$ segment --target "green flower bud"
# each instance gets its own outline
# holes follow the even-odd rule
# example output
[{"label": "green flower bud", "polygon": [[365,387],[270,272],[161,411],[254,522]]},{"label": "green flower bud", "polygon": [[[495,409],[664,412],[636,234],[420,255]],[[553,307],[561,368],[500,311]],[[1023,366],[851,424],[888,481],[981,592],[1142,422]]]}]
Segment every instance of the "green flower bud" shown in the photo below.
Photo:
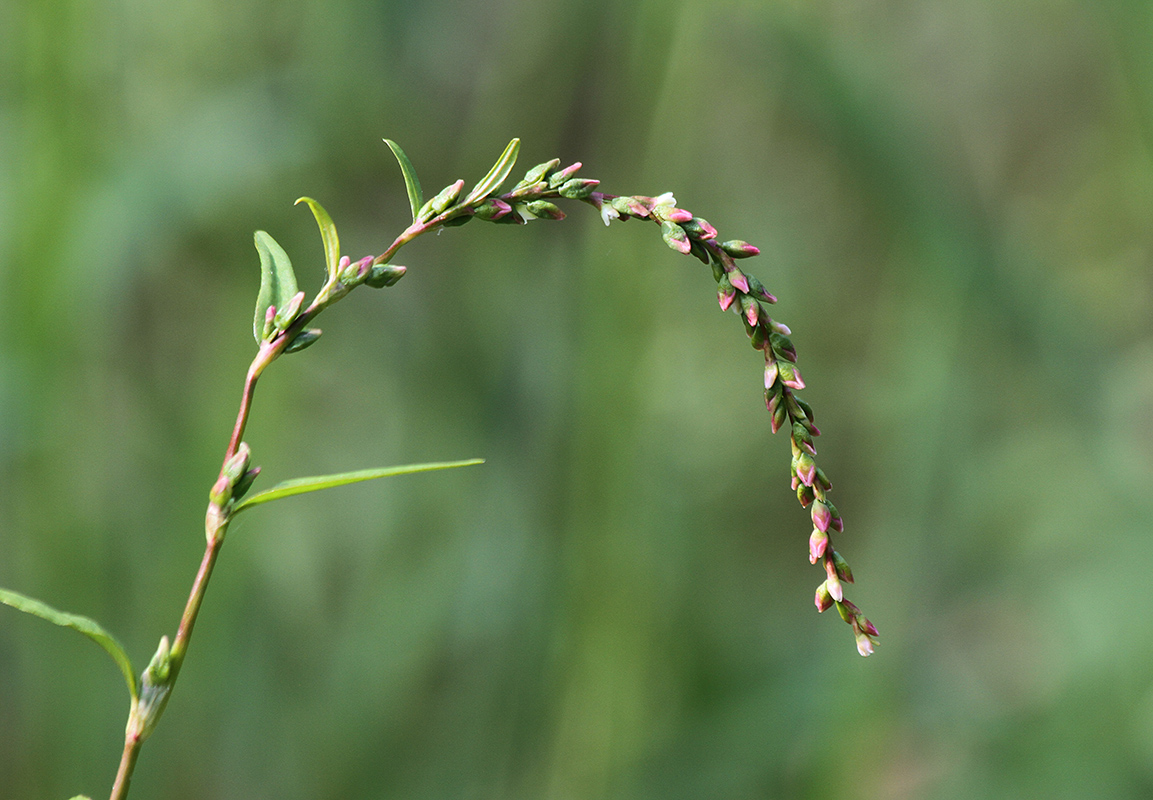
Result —
[{"label": "green flower bud", "polygon": [[554,220],[560,220],[564,219],[566,215],[554,204],[545,200],[529,201],[525,206],[530,213],[537,218],[544,218]]},{"label": "green flower bud", "polygon": [[[808,420],[813,421],[815,420],[812,408],[807,402],[798,397],[795,400],[795,401]],[[795,357],[793,360],[795,363]]]},{"label": "green flower bud", "polygon": [[242,475],[233,488],[232,492],[233,498],[238,500],[244,496],[251,487],[254,481],[262,469],[259,466],[248,470]]},{"label": "green flower bud", "polygon": [[805,385],[799,371],[793,363],[782,360],[779,364],[781,379],[784,385],[796,390],[803,389]]},{"label": "green flower bud", "polygon": [[709,240],[715,239],[717,232],[715,228],[702,218],[698,217],[691,217],[688,221],[680,223],[690,237],[694,239]]},{"label": "green flower bud", "polygon": [[222,509],[231,500],[233,484],[226,475],[220,475],[210,490],[210,504],[218,509]]},{"label": "green flower bud", "polygon": [[844,558],[839,553],[834,550],[832,553],[832,558],[835,571],[839,579],[850,583],[854,583],[852,572]]},{"label": "green flower bud", "polygon": [[406,274],[406,267],[399,265],[385,264],[381,264],[372,267],[365,281],[366,284],[374,288],[382,288],[394,285],[398,281]]},{"label": "green flower bud", "polygon": [[285,354],[298,352],[310,346],[318,340],[323,332],[319,329],[305,329],[300,332],[284,350]]},{"label": "green flower bud", "polygon": [[590,195],[599,184],[599,180],[589,179],[573,179],[566,182],[560,186],[558,191],[561,196],[570,199],[578,200],[586,198]]},{"label": "green flower bud", "polygon": [[418,213],[417,218],[419,222],[426,222],[447,209],[458,199],[463,189],[464,181],[460,180],[446,187],[424,204]]},{"label": "green flower bud", "polygon": [[802,507],[807,507],[814,499],[815,495],[812,487],[801,483],[797,488],[797,494],[798,500]]},{"label": "green flower bud", "polygon": [[720,244],[724,251],[734,258],[745,258],[755,256],[759,254],[759,249],[742,240],[729,240]]},{"label": "green flower bud", "polygon": [[559,158],[555,158],[549,161],[539,164],[529,170],[522,181],[516,188],[522,188],[538,182],[548,177],[550,173],[556,169],[560,163]]},{"label": "green flower bud", "polygon": [[238,447],[236,453],[227,460],[222,469],[222,475],[228,479],[230,486],[234,486],[247,469],[251,455],[250,449],[246,442],[241,442]]},{"label": "green flower bud", "polygon": [[767,291],[761,282],[754,276],[746,274],[749,287],[749,291],[751,295],[765,302],[772,304],[777,303],[777,298]]},{"label": "green flower bud", "polygon": [[168,638],[165,634],[161,639],[157,650],[148,665],[142,677],[147,684],[154,686],[161,685],[167,681],[170,673],[170,643]]},{"label": "green flower bud", "polygon": [[487,221],[494,221],[510,213],[512,208],[509,204],[501,200],[494,198],[489,198],[476,207],[475,216]]},{"label": "green flower bud", "polygon": [[[776,407],[772,409],[771,432],[775,434],[785,422],[787,415],[787,404],[778,401]],[[780,397],[779,393],[776,397]]]},{"label": "green flower bud", "polygon": [[628,215],[645,218],[649,216],[650,212],[649,208],[635,197],[627,196],[614,197],[610,202],[611,206],[622,215],[622,220]]},{"label": "green flower bud", "polygon": [[777,356],[789,362],[795,363],[798,359],[794,345],[788,337],[782,334],[774,332],[770,335],[770,340],[773,350]]},{"label": "green flower bud", "polygon": [[550,174],[548,180],[549,189],[556,189],[569,182],[576,173],[582,166],[581,162],[577,162],[564,169],[556,171]]},{"label": "green flower bud", "polygon": [[[759,324],[755,328],[751,337],[750,337],[753,348],[757,350],[765,350],[768,337],[766,329],[763,324]],[[775,371],[773,377],[775,381]],[[768,377],[766,373],[766,381]]]},{"label": "green flower bud", "polygon": [[688,238],[683,228],[672,222],[666,221],[661,223],[662,237],[669,247],[681,253],[686,254],[690,251],[690,246]]},{"label": "green flower bud", "polygon": [[690,238],[690,254],[694,256],[704,264],[709,265],[710,263],[710,255],[708,250],[698,240]]},{"label": "green flower bud", "polygon": [[799,421],[795,421],[792,426],[792,440],[798,447],[812,455],[816,454],[811,435],[803,423]]},{"label": "green flower bud", "polygon": [[851,624],[855,618],[852,608],[850,608],[850,604],[841,600],[836,603],[838,612],[842,619],[847,623]]},{"label": "green flower bud", "polygon": [[815,598],[815,604],[819,612],[823,612],[832,606],[835,602],[832,597],[825,582],[823,582],[817,587]]}]

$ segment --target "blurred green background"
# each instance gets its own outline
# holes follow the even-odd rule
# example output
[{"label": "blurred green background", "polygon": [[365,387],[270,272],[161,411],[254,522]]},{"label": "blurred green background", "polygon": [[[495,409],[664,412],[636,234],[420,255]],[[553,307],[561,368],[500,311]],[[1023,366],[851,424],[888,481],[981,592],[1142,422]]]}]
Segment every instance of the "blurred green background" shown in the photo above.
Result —
[{"label": "blurred green background", "polygon": [[[318,288],[322,251],[313,218],[291,201],[305,193],[326,204],[352,257],[379,252],[407,223],[404,186],[383,135],[403,144],[430,193],[457,178],[478,179],[512,136],[523,137],[520,170],[557,155],[616,193],[675,192],[680,203],[764,252],[748,266],[781,300],[772,313],[792,327],[846,532],[838,542],[860,581],[850,594],[882,630],[877,655],[860,659],[847,626],[811,606],[821,571],[806,562],[809,521],[788,489],[788,439],[769,435],[758,360],[735,319],[718,311],[709,270],[670,251],[648,224],[603,226],[594,211],[574,204],[565,223],[467,227],[414,243],[400,256],[410,275],[387,292],[358,291],[320,321],[326,336],[307,353],[278,362],[262,382],[248,435],[265,485],[297,475],[483,455],[486,466],[352,487],[267,506],[233,525],[177,691],[135,774],[134,798],[626,798],[1146,798],[1153,795],[1153,539],[1148,522],[1153,505],[1153,3],[1113,1],[595,0],[580,3],[330,0],[4,0],[0,19],[0,584],[100,620],[121,638],[140,668],[177,621],[203,547],[202,516],[254,348],[249,331],[259,269],[251,231],[266,228],[292,255],[304,287]],[[119,757],[128,702],[114,665],[83,637],[0,608],[0,799],[105,796]]]}]

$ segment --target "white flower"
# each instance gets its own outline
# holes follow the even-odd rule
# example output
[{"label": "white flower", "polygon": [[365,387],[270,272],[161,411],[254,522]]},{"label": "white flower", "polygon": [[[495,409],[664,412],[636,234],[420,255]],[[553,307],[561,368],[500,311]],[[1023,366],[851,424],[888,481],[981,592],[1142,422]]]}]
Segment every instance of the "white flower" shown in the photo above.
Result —
[{"label": "white flower", "polygon": [[528,210],[527,206],[523,204],[514,204],[514,212],[518,214],[527,222],[527,221],[539,219],[539,217]]},{"label": "white flower", "polygon": [[607,227],[612,219],[617,219],[621,216],[618,211],[612,207],[609,203],[606,202],[601,205],[600,209],[601,217]]},{"label": "white flower", "polygon": [[664,205],[675,206],[678,204],[672,192],[667,192],[653,198],[653,206],[655,207]]}]

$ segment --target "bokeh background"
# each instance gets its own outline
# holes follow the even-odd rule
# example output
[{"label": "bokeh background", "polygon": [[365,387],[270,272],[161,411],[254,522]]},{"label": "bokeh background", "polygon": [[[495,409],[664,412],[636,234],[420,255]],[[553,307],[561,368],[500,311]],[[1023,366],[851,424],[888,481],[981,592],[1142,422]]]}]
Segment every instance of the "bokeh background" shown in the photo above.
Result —
[{"label": "bokeh background", "polygon": [[[162,633],[172,634],[202,550],[202,517],[253,349],[249,324],[259,276],[251,231],[266,228],[291,253],[304,287],[318,287],[322,249],[311,215],[291,202],[306,193],[326,204],[352,257],[379,252],[406,223],[405,189],[383,135],[405,146],[429,193],[458,178],[478,179],[512,136],[523,137],[522,168],[558,155],[617,193],[675,192],[680,203],[764,252],[748,266],[781,300],[772,313],[792,327],[846,532],[838,541],[860,581],[850,594],[882,630],[877,655],[860,659],[847,626],[811,606],[822,573],[805,558],[810,523],[788,489],[788,440],[769,435],[758,360],[735,319],[718,311],[708,269],[667,249],[651,225],[603,225],[593,210],[574,204],[568,221],[515,227],[474,224],[411,244],[399,260],[411,273],[389,291],[359,290],[323,318],[324,339],[265,375],[248,435],[266,486],[290,476],[483,455],[486,466],[358,486],[270,505],[233,525],[177,690],[134,778],[134,798],[572,798],[1146,798],[1153,794],[1153,230],[1153,3],[1116,0],[781,0],[589,0],[580,3],[335,0],[3,0],[0,24],[0,584],[103,621],[143,667]],[[118,761],[128,700],[113,664],[85,638],[0,608],[0,799],[104,796]]]}]

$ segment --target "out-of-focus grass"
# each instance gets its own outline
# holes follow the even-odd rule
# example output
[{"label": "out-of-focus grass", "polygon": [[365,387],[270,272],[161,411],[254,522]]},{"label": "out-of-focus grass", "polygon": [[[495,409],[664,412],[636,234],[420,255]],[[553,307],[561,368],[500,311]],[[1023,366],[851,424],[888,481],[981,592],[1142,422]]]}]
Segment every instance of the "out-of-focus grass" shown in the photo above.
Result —
[{"label": "out-of-focus grass", "polygon": [[[773,314],[792,326],[846,532],[839,541],[860,582],[852,595],[882,630],[877,656],[860,660],[845,625],[816,615],[809,600],[821,573],[806,563],[807,517],[788,492],[788,441],[771,435],[759,397],[760,369],[735,320],[717,312],[707,270],[668,251],[647,225],[603,227],[592,212],[517,229],[472,225],[406,248],[409,277],[385,293],[357,292],[324,320],[325,339],[265,376],[248,438],[267,481],[387,463],[485,456],[485,467],[286,501],[234,525],[179,687],[133,781],[139,797],[802,798],[1147,797],[1153,787],[1153,630],[1145,623],[1153,478],[1153,311],[1150,15],[1144,3],[591,2],[582,4],[81,2],[12,2],[0,10],[0,583],[104,622],[142,663],[176,622],[202,547],[199,526],[252,347],[247,331],[259,272],[250,231],[266,228],[290,251],[304,286],[317,285],[322,253],[312,220],[290,202],[307,193],[327,206],[351,255],[377,252],[405,225],[405,191],[382,135],[402,143],[428,189],[481,174],[511,135],[523,137],[522,164],[576,158],[612,192],[675,192],[682,204],[765,252],[749,266],[781,300]],[[92,644],[11,612],[0,614],[0,798],[99,796],[112,781],[126,707],[115,670]]]}]

